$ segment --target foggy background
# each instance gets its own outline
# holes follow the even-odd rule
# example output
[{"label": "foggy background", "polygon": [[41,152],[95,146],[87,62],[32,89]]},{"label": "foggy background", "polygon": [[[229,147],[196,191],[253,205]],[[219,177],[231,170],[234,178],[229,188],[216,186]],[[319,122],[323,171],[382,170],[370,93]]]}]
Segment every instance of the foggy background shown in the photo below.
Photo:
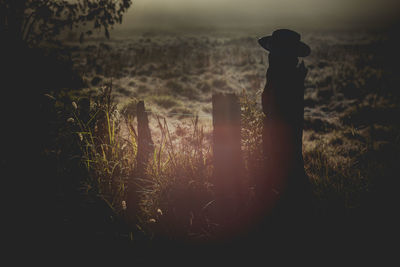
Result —
[{"label": "foggy background", "polygon": [[116,29],[182,29],[205,28],[228,28],[245,29],[251,27],[290,27],[296,29],[357,29],[361,28],[365,29],[385,27],[397,21],[400,8],[400,1],[395,0],[290,0],[191,0],[134,0],[130,9],[124,18],[123,24]]}]

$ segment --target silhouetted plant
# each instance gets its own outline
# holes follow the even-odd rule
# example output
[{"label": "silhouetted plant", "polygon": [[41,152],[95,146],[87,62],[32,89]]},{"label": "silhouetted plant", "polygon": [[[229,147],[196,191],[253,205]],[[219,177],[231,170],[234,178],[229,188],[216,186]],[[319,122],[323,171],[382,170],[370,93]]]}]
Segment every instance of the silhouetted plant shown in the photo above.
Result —
[{"label": "silhouetted plant", "polygon": [[[79,138],[83,156],[82,160],[86,167],[88,172],[88,176],[83,182],[84,187],[89,191],[102,197],[116,213],[120,213],[123,209],[123,202],[126,198],[128,179],[131,177],[136,164],[136,157],[137,149],[136,136],[132,132],[127,139],[120,134],[122,119],[111,96],[112,86],[110,85],[101,90],[100,94],[96,97],[91,112],[89,121],[85,122],[81,120],[78,116],[75,116],[75,121],[79,126],[80,130],[75,133]],[[126,124],[132,123],[127,116]]]},{"label": "silhouetted plant", "polygon": [[[91,28],[104,30],[105,36],[109,39],[109,30],[116,24],[122,22],[123,15],[131,5],[132,0],[75,0],[71,1],[65,0],[2,0],[0,3],[0,35],[6,40],[26,43],[32,45],[36,45],[41,42],[53,39],[61,33],[65,29],[78,29],[82,26],[80,40],[83,40],[84,35],[88,35],[92,34]],[[90,27],[88,23],[94,23]]]}]

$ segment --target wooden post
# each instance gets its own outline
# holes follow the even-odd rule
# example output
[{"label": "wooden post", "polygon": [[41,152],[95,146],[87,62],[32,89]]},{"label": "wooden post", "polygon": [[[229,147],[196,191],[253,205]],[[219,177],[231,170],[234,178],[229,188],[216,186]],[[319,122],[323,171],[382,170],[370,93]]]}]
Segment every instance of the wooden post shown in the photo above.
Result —
[{"label": "wooden post", "polygon": [[136,178],[138,177],[143,179],[145,175],[145,171],[150,154],[153,148],[153,142],[151,136],[147,114],[145,110],[144,101],[139,101],[137,105],[138,134],[138,149],[136,161],[136,168],[133,174],[133,177],[130,178],[128,185],[127,207],[128,219],[130,223],[135,222],[136,218],[135,217],[138,207],[138,203],[139,199],[136,189],[137,189],[137,182]]},{"label": "wooden post", "polygon": [[213,116],[213,135],[214,171],[213,176],[216,192],[216,204],[218,211],[218,219],[226,231],[234,230],[243,204],[243,188],[242,184],[243,180],[244,167],[241,149],[241,111],[238,97],[234,94],[215,94],[212,96]]},{"label": "wooden post", "polygon": [[137,175],[143,176],[150,154],[153,150],[154,144],[151,137],[151,133],[149,127],[149,123],[147,114],[145,108],[144,101],[139,101],[137,105],[137,110],[138,132],[138,141],[137,164]]}]

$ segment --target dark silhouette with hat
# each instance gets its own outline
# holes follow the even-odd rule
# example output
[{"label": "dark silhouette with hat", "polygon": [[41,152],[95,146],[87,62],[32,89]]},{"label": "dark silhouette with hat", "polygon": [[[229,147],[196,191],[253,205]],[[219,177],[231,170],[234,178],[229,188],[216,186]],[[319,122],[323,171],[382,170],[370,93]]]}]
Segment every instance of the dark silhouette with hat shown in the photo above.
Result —
[{"label": "dark silhouette with hat", "polygon": [[263,176],[258,180],[257,187],[262,218],[267,218],[267,222],[276,222],[281,227],[287,223],[299,225],[309,217],[311,209],[311,191],[309,179],[305,172],[302,151],[302,140],[304,108],[304,81],[307,71],[303,62],[299,63],[298,57],[304,57],[309,55],[311,51],[307,45],[300,41],[300,34],[287,29],[281,29],[273,32],[271,36],[262,37],[258,42],[263,48],[269,51],[269,66],[266,76],[267,81],[262,96],[262,107],[265,115],[263,133],[263,151],[265,160]]}]

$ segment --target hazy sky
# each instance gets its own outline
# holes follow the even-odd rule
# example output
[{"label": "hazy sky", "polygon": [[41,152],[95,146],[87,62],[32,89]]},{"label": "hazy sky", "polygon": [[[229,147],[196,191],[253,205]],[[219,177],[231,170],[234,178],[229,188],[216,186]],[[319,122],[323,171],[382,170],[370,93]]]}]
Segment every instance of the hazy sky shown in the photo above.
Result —
[{"label": "hazy sky", "polygon": [[141,27],[145,26],[160,27],[188,27],[192,26],[203,27],[223,27],[230,26],[234,27],[258,25],[285,26],[296,25],[300,27],[358,27],[366,25],[379,24],[397,19],[400,9],[400,0],[394,0],[133,0],[133,4],[124,19],[123,27]]}]

